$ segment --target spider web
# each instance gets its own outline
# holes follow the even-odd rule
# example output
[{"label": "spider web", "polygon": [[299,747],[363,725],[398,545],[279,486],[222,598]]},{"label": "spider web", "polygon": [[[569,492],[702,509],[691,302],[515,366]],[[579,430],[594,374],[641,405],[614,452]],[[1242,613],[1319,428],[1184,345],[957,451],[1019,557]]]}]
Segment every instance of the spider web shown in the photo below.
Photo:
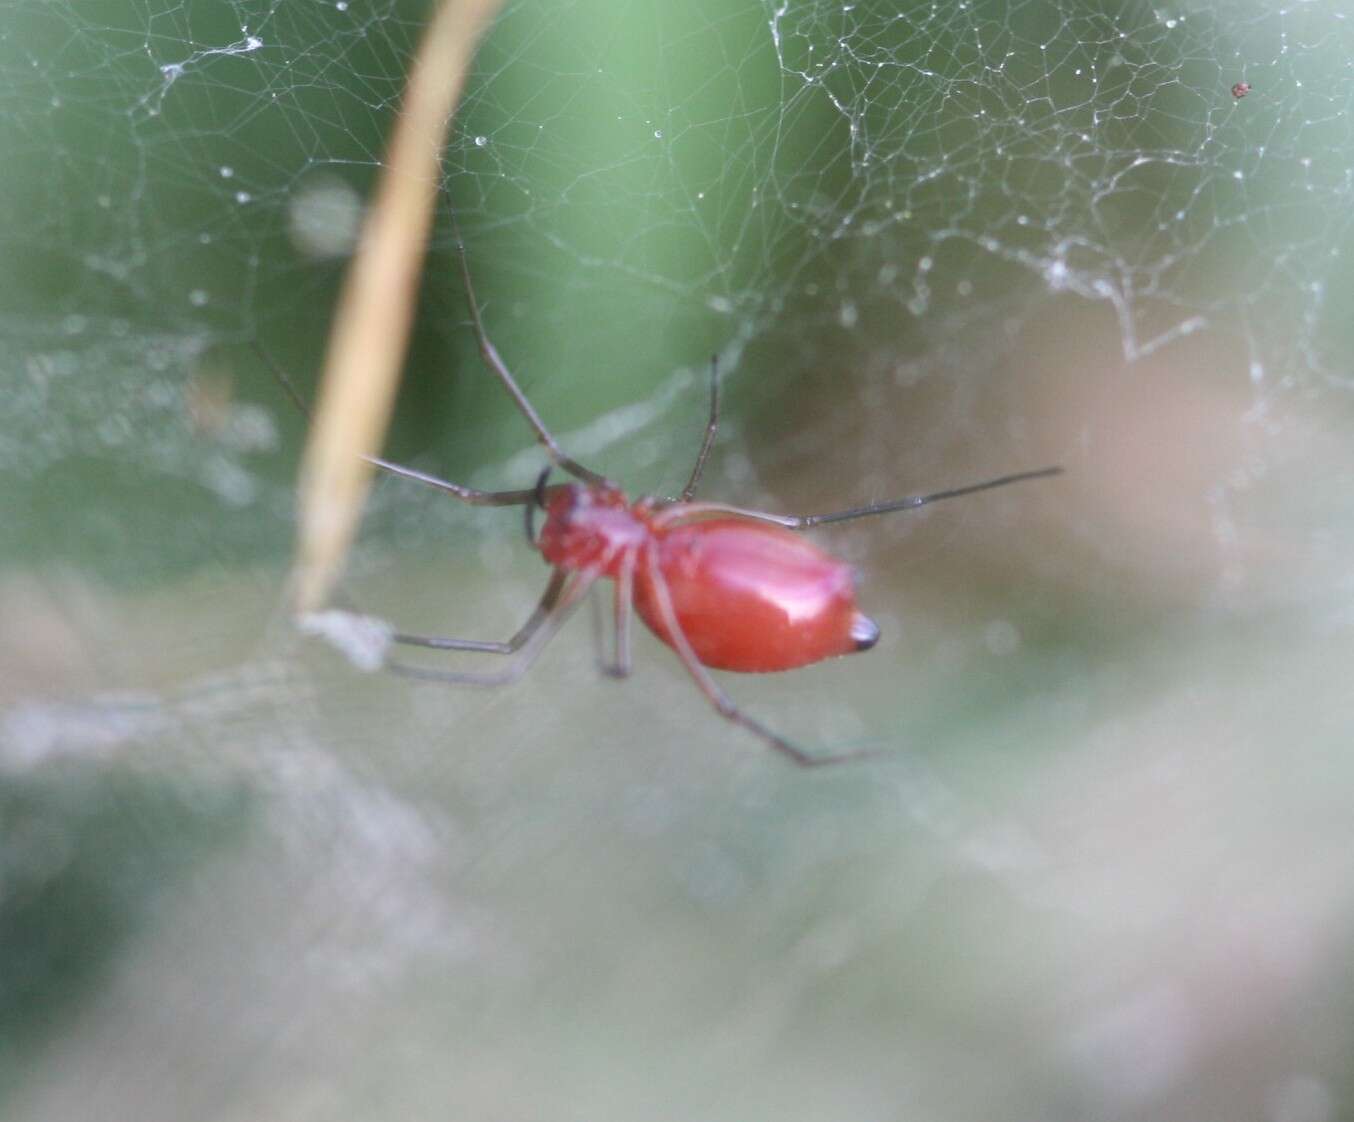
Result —
[{"label": "spider web", "polygon": [[[815,745],[906,747],[885,767],[805,785],[718,723],[658,644],[640,645],[638,682],[622,692],[596,685],[584,626],[559,639],[530,680],[507,694],[450,693],[363,676],[296,638],[279,614],[302,422],[253,352],[254,344],[312,385],[339,283],[426,17],[425,4],[389,0],[0,0],[0,518],[0,765],[6,778],[0,916],[21,964],[0,980],[0,1075],[25,1117],[69,1118],[94,1094],[128,1116],[352,1116],[502,1109],[611,1116],[855,1117],[907,1099],[935,1117],[990,1117],[1014,1098],[1031,1114],[1232,1113],[1264,1100],[1270,1118],[1329,1118],[1349,1074],[1284,1029],[1280,1012],[1321,993],[1312,1021],[1347,1025],[1331,949],[1349,940],[1344,681],[1350,650],[1350,217],[1354,212],[1354,31],[1341,4],[1020,2],[510,3],[480,50],[444,159],[441,206],[390,455],[475,486],[526,486],[543,461],[498,388],[474,360],[447,214],[457,212],[493,338],[571,454],[642,492],[680,488],[701,435],[707,362],[716,355],[727,409],[704,492],[754,507],[818,511],[1060,462],[1064,479],[839,532],[829,544],[860,566],[881,649],[804,675],[728,683],[765,720]],[[345,594],[410,629],[505,636],[542,584],[515,519],[391,482],[377,489]],[[1261,973],[1271,1019],[1245,1039],[1208,1004],[1209,985]],[[994,1026],[975,984],[1032,1042],[974,1065],[967,1046]],[[1217,882],[1236,888],[1197,921],[1222,965],[1172,951],[1192,939],[1179,917]],[[1011,957],[1047,991],[1011,990]],[[957,918],[930,918],[927,896],[948,892]],[[1065,944],[1096,949],[1066,979]]]}]

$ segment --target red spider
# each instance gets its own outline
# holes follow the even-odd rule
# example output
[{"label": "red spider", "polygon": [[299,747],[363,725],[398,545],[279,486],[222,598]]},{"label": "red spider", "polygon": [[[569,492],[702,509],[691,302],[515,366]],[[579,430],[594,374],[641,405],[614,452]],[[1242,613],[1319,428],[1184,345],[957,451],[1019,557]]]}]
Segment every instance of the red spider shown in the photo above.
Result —
[{"label": "red spider", "polygon": [[[388,668],[405,676],[434,681],[485,686],[507,685],[519,679],[599,579],[614,581],[614,645],[605,673],[621,679],[631,672],[630,629],[632,607],[655,635],[674,650],[706,698],[723,717],[742,726],[802,767],[841,762],[867,753],[821,757],[810,754],[739,709],[705,668],[756,673],[787,670],[875,646],[880,629],[857,609],[852,568],[793,532],[814,526],[919,507],[936,501],[1060,473],[1060,466],[1016,473],[949,490],[808,516],[776,514],[693,500],[718,427],[718,376],[712,359],[709,421],[692,471],[679,497],[629,499],[615,483],[566,456],[517,384],[485,331],[462,245],[458,247],[463,282],[481,356],[532,427],[551,464],[579,481],[548,486],[549,465],[530,489],[493,492],[472,489],[377,457],[370,462],[392,474],[430,485],[474,506],[525,506],[527,538],[554,570],[538,605],[520,629],[506,641],[483,641],[394,633],[393,642],[433,649],[516,656],[499,672],[476,674],[387,662]],[[539,537],[535,536],[533,514],[538,506],[546,515]]]},{"label": "red spider", "polygon": [[1231,87],[1231,93],[1235,100],[1239,100],[1244,97],[1251,91],[1252,87],[1250,83],[1245,81],[1239,81]]}]

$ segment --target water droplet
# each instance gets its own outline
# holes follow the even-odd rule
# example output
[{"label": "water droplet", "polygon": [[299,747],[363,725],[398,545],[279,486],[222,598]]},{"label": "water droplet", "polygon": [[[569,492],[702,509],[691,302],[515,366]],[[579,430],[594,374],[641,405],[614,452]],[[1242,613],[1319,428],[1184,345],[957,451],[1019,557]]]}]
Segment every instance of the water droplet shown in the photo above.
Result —
[{"label": "water droplet", "polygon": [[304,184],[290,199],[288,227],[293,244],[308,257],[324,260],[345,256],[352,251],[358,236],[362,211],[361,200],[353,189],[338,176],[322,173]]},{"label": "water droplet", "polygon": [[488,138],[483,135],[476,135],[473,141],[476,147],[483,148],[487,146],[488,142]]},{"label": "water droplet", "polygon": [[853,617],[850,628],[850,635],[858,651],[869,650],[877,644],[880,636],[880,629],[873,621],[858,611]]}]

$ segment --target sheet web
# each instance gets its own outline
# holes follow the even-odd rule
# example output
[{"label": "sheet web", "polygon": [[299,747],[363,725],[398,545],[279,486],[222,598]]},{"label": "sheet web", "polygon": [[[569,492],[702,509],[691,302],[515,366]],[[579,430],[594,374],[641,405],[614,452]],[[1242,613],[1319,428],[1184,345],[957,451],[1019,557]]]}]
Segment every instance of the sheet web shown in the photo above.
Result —
[{"label": "sheet web", "polygon": [[[1349,30],[1337,4],[1133,6],[1116,10],[1044,2],[1007,4],[791,4],[618,15],[576,6],[513,5],[483,52],[447,162],[448,195],[465,213],[471,239],[484,225],[504,292],[521,272],[549,277],[552,255],[569,274],[549,300],[527,287],[537,334],[556,337],[572,291],[601,286],[616,272],[674,321],[703,323],[702,338],[864,327],[872,314],[891,317],[898,335],[940,335],[946,316],[998,320],[1011,304],[1067,291],[1114,308],[1123,354],[1132,360],[1197,330],[1238,332],[1249,352],[1243,373],[1259,382],[1326,371],[1325,298],[1348,234]],[[309,310],[332,278],[313,258],[343,251],[349,191],[368,189],[421,24],[420,4],[272,2],[208,4],[8,4],[0,64],[9,93],[6,134],[12,165],[3,205],[10,314],[55,337],[142,330],[148,320],[197,337],[251,337],[278,319],[276,293],[302,290],[283,311]],[[283,236],[310,221],[321,231],[299,250]],[[1236,100],[1228,87],[1245,79],[1255,93]]]},{"label": "sheet web", "polygon": [[[513,5],[482,52],[446,162],[447,200],[460,208],[489,293],[532,327],[515,356],[552,409],[579,426],[589,414],[652,397],[667,370],[681,368],[685,387],[709,350],[733,364],[748,341],[771,340],[778,363],[808,368],[831,347],[854,395],[889,377],[983,378],[1005,330],[1067,293],[1114,310],[1120,354],[1131,362],[1192,333],[1212,332],[1240,343],[1230,370],[1265,394],[1283,382],[1335,384],[1326,293],[1344,268],[1350,176],[1348,25],[1337,5],[1186,5],[1118,9],[1042,4],[795,4],[604,13],[584,5]],[[313,368],[336,271],[376,169],[423,16],[417,3],[274,3],[7,5],[0,64],[10,96],[5,128],[10,187],[0,198],[7,261],[4,308],[16,333],[51,340],[118,340],[156,356],[162,330],[202,350],[224,341],[299,335],[311,345],[296,361]],[[436,333],[464,347],[443,224],[430,266]],[[592,453],[665,410],[616,411],[586,439]],[[76,434],[48,456],[88,456],[90,446]],[[85,400],[115,428],[125,406]],[[48,461],[10,452],[11,468],[45,470]],[[470,439],[462,471],[493,450]],[[1255,93],[1237,100],[1228,89],[1244,79]]]},{"label": "sheet web", "polygon": [[[1304,661],[1307,642],[1348,634],[1349,473],[1335,426],[1350,413],[1349,249],[1354,199],[1354,30],[1341,2],[1120,4],[1058,0],[639,4],[510,2],[480,51],[444,157],[443,191],[392,455],[480,487],[528,484],[542,461],[500,391],[474,361],[446,215],[455,206],[495,340],[570,453],[644,491],[680,487],[700,436],[708,356],[718,355],[728,412],[708,478],[709,495],[778,509],[821,510],[1058,462],[1070,468],[1056,492],[1012,489],[946,515],[843,529],[831,544],[863,568],[886,639],[873,655],[774,680],[730,683],[758,714],[819,744],[904,743],[895,773],[810,789],[777,774],[716,718],[653,643],[628,700],[595,684],[584,627],[571,626],[566,650],[510,695],[409,690],[276,635],[301,425],[254,355],[254,342],[310,385],[331,309],[427,13],[413,0],[0,0],[0,519],[0,631],[0,732],[0,768],[34,787],[37,816],[96,852],[103,827],[69,811],[54,762],[123,767],[166,784],[174,813],[149,800],[150,826],[186,812],[214,853],[218,818],[249,837],[227,917],[200,900],[178,903],[182,962],[208,971],[176,1001],[193,1030],[170,1042],[134,1014],[130,1051],[207,1047],[221,940],[240,938],[261,971],[315,949],[295,992],[225,1016],[256,1027],[300,1005],[324,1070],[341,1070],[352,1041],[328,1014],[349,999],[382,1016],[377,989],[453,962],[430,991],[453,1003],[485,996],[567,1026],[573,967],[590,961],[566,933],[553,951],[529,932],[562,927],[532,871],[565,851],[579,909],[612,901],[587,870],[608,867],[615,833],[632,838],[656,907],[705,907],[732,931],[727,983],[762,954],[738,943],[751,911],[807,929],[850,970],[858,943],[828,917],[958,864],[1071,915],[1083,900],[1035,871],[1048,855],[1005,819],[1007,769],[985,756],[1006,744],[1057,790],[1056,746],[1161,744],[1190,730],[1211,765],[1214,729],[1256,696],[1307,713],[1337,659]],[[393,482],[378,488],[348,591],[405,626],[499,638],[541,584],[517,521]],[[99,1019],[36,1095],[34,1117],[63,1117],[63,1096],[101,1084]],[[1137,1106],[1136,1085],[1091,1045],[1074,1059],[1098,1115]],[[1263,692],[1284,675],[1237,670],[1232,647],[1288,653],[1316,685],[1290,706]],[[562,990],[544,999],[484,948],[503,930],[520,940],[523,962],[559,966]],[[1209,665],[1207,722],[1185,701],[1172,717],[1135,709]],[[1148,853],[1125,873],[1189,893],[1208,862],[1163,870]],[[1047,1113],[1040,1061],[998,1057],[1034,1112]],[[867,865],[860,897],[836,879],[833,837]],[[267,819],[256,837],[223,791],[240,776]],[[413,998],[412,1055],[438,1036],[440,1009]],[[141,978],[109,998],[107,1034],[144,999]],[[628,915],[616,929],[638,946],[687,950]],[[886,862],[900,831],[920,847],[916,881]],[[849,822],[820,793],[870,788]],[[707,997],[663,993],[673,1016],[700,1019]],[[512,1058],[519,1042],[482,1025],[488,1060]],[[384,891],[394,902],[372,921],[342,909]],[[1237,820],[1265,799],[1230,774]],[[778,1069],[786,1078],[817,1041],[802,1033]],[[350,921],[333,944],[313,935],[332,912]],[[977,1088],[952,1116],[992,1116]],[[658,1117],[637,1091],[615,1115]],[[826,905],[795,895],[801,863]],[[139,915],[146,895],[131,887],[116,906]],[[38,860],[19,880],[61,884]],[[477,1064],[447,1068],[474,1090]],[[972,1015],[942,997],[940,1021]],[[1354,851],[1334,827],[1327,854]],[[314,895],[285,919],[298,884]],[[257,889],[278,914],[251,912]]]}]

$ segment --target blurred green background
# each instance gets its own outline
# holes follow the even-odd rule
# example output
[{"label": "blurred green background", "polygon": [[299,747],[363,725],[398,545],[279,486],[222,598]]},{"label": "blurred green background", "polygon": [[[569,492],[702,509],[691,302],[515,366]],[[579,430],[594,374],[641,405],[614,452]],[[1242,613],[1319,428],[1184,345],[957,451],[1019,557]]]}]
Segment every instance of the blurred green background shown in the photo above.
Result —
[{"label": "blurred green background", "polygon": [[[1350,234],[1354,39],[1342,4],[1190,3],[1155,9],[1093,3],[510,3],[483,45],[455,129],[389,456],[475,486],[526,486],[542,465],[522,422],[475,359],[446,218],[456,208],[493,339],[570,452],[640,493],[679,489],[701,439],[708,356],[719,355],[726,414],[703,493],[769,510],[818,511],[1060,462],[1065,476],[818,536],[860,569],[862,605],[885,632],[873,653],[785,675],[721,679],[759,718],[819,749],[883,748],[870,763],[799,773],[713,714],[667,650],[643,634],[630,683],[600,679],[583,617],[512,690],[459,692],[360,672],[292,629],[283,609],[303,421],[270,377],[257,345],[312,391],[338,286],[427,10],[405,0],[0,0],[0,990],[0,1112],[6,1119],[1253,1119],[1316,1122],[1350,1116],[1354,891],[1349,671],[1354,664]],[[511,633],[545,583],[513,511],[469,510],[393,479],[374,493],[344,594],[403,628],[490,639]]]}]

